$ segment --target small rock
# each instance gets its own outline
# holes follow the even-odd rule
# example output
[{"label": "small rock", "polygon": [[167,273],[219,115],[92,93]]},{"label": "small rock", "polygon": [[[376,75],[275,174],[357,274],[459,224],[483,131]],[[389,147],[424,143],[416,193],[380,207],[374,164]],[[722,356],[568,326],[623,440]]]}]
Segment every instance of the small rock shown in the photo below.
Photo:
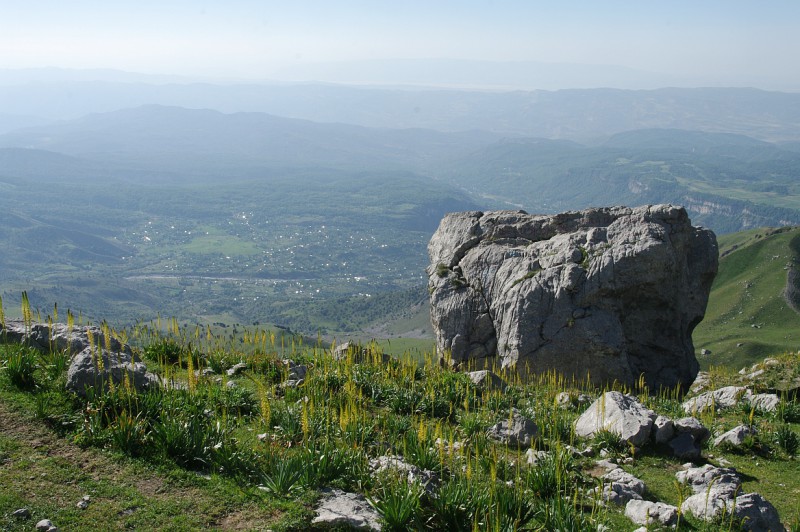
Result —
[{"label": "small rock", "polygon": [[613,503],[620,506],[625,505],[631,500],[636,499],[640,501],[645,490],[645,485],[643,481],[626,472],[620,468],[612,470],[603,476],[603,483],[601,496],[603,501]]},{"label": "small rock", "polygon": [[707,356],[712,354],[713,353],[709,350],[704,348],[700,350],[701,355]]},{"label": "small rock", "polygon": [[656,414],[642,405],[635,397],[614,391],[604,393],[580,416],[575,425],[576,435],[583,437],[589,437],[601,430],[606,430],[618,433],[621,440],[640,446],[646,443],[649,438]]},{"label": "small rock", "polygon": [[52,522],[48,519],[43,519],[36,523],[35,528],[40,531],[46,531],[53,527],[54,526]]},{"label": "small rock", "polygon": [[535,465],[549,457],[549,453],[546,451],[536,451],[532,448],[527,450],[526,455],[526,460],[529,465]]},{"label": "small rock", "polygon": [[507,387],[507,385],[501,377],[490,371],[486,370],[482,370],[465,373],[478,388],[483,389],[505,391]]},{"label": "small rock", "polygon": [[381,531],[380,516],[372,507],[363,495],[344,492],[337,489],[323,489],[319,505],[316,509],[317,516],[313,519],[312,524],[332,527],[341,526],[347,526],[357,530]]},{"label": "small rock", "polygon": [[29,509],[25,508],[15,510],[12,514],[12,517],[20,519],[26,519],[30,518],[30,513]]},{"label": "small rock", "polygon": [[654,502],[632,499],[626,504],[625,515],[635,523],[641,525],[650,525],[659,524],[665,526],[671,526],[677,523],[678,513],[678,508],[661,502]]},{"label": "small rock", "polygon": [[729,445],[737,448],[742,446],[748,436],[754,435],[755,431],[752,427],[744,425],[740,425],[715,438],[713,443],[715,447],[723,445]]},{"label": "small rock", "polygon": [[227,370],[227,376],[231,377],[239,374],[247,369],[247,363],[241,362],[236,364]]},{"label": "small rock", "polygon": [[777,394],[769,393],[754,394],[750,399],[750,404],[760,410],[767,412],[774,412],[780,403],[780,399]]},{"label": "small rock", "polygon": [[511,447],[528,448],[538,438],[539,430],[535,422],[521,415],[521,414],[516,408],[512,409],[510,418],[504,419],[488,429],[487,436],[492,439],[499,441]]},{"label": "small rock", "polygon": [[749,400],[752,394],[746,387],[729,386],[713,391],[707,392],[686,401],[682,405],[685,412],[688,414],[700,413],[714,406],[716,408],[729,408],[735,406],[741,399]]}]

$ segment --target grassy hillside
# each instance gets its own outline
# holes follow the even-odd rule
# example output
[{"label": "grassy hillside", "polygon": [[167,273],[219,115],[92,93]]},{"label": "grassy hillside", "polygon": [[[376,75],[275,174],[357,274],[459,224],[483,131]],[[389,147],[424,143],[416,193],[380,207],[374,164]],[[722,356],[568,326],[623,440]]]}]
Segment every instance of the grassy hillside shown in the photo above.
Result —
[{"label": "grassy hillside", "polygon": [[800,316],[788,303],[785,297],[788,273],[791,269],[800,267],[800,227],[779,230],[761,229],[721,236],[719,240],[721,258],[719,272],[711,291],[706,317],[693,334],[696,350],[707,349],[713,353],[707,356],[699,355],[701,366],[724,364],[733,367],[748,365],[767,356],[800,349]]}]

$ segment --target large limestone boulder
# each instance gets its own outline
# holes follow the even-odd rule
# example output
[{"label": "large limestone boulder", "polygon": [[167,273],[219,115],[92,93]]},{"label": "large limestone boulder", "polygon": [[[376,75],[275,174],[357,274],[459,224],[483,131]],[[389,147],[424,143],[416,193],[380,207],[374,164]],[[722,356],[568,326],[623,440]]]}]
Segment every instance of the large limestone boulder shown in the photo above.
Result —
[{"label": "large limestone boulder", "polygon": [[568,377],[589,378],[597,385],[615,381],[634,386],[641,375],[651,388],[683,386],[686,390],[699,371],[690,334],[704,316],[710,287],[717,270],[718,256],[716,238],[711,231],[692,226],[685,210],[669,204],[634,208],[617,207],[568,212],[552,216],[529,215],[523,211],[469,212],[447,214],[428,245],[431,264],[428,268],[432,323],[440,356],[455,367],[514,367],[521,373],[555,370]]}]

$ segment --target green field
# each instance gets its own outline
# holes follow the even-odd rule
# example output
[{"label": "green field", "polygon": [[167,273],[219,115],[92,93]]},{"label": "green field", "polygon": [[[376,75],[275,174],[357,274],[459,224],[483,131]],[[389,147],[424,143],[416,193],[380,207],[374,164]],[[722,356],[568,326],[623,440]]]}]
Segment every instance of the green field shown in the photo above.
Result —
[{"label": "green field", "polygon": [[712,287],[706,317],[695,330],[693,337],[697,351],[708,348],[712,355],[697,355],[702,367],[722,364],[736,368],[751,364],[765,357],[800,349],[800,315],[786,302],[785,293],[789,268],[798,268],[798,244],[800,240],[800,228],[778,230],[760,229],[719,237],[719,244],[721,257],[719,272]]}]

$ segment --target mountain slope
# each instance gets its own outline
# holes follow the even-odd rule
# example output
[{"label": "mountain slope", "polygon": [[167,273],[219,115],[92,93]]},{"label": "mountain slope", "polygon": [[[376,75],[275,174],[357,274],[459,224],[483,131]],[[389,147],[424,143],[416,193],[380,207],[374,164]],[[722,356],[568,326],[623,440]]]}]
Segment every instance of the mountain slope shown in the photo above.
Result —
[{"label": "mountain slope", "polygon": [[751,364],[765,357],[800,350],[800,316],[787,301],[787,287],[789,274],[800,269],[800,227],[773,230],[765,228],[719,237],[721,262],[719,272],[712,287],[706,317],[698,326],[693,335],[696,350],[709,349],[713,354],[697,356],[703,367],[722,364],[736,368]]},{"label": "mountain slope", "polygon": [[245,174],[264,167],[331,167],[348,168],[415,169],[428,160],[455,155],[487,144],[498,137],[485,133],[443,133],[427,130],[387,130],[340,124],[324,124],[257,113],[224,114],[217,111],[151,105],[107,113],[89,115],[82,118],[41,127],[22,129],[0,137],[0,147],[25,147],[43,149],[114,165],[134,164],[144,168],[205,174],[223,172]]},{"label": "mountain slope", "polygon": [[649,129],[618,134],[599,144],[589,146],[561,140],[533,139],[506,139],[446,164],[439,169],[439,176],[476,194],[515,204],[531,212],[551,213],[594,206],[669,203],[685,205],[696,224],[707,225],[722,234],[760,226],[800,224],[800,186],[796,172],[800,165],[800,153],[782,148],[778,145],[738,135],[667,129]]}]

